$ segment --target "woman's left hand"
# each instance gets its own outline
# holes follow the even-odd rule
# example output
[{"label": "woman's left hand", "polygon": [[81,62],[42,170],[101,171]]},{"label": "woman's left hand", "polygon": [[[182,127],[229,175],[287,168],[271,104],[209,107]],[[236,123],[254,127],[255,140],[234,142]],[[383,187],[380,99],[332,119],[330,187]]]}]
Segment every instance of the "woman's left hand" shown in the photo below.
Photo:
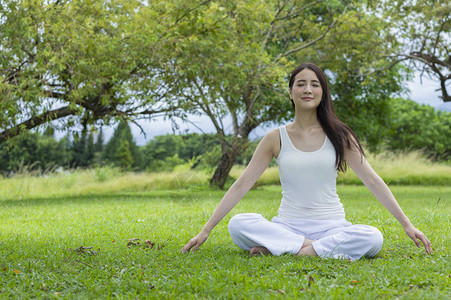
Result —
[{"label": "woman's left hand", "polygon": [[428,254],[432,253],[432,246],[430,242],[427,238],[424,233],[423,233],[412,225],[409,226],[404,228],[404,229],[406,233],[414,242],[419,249],[421,247],[421,243],[424,245],[425,249]]}]

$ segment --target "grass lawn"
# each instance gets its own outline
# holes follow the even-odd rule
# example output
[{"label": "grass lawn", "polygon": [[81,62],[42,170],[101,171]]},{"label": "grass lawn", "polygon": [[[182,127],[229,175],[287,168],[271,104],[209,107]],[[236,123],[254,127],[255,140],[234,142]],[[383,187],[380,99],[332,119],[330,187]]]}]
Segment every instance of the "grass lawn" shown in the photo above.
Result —
[{"label": "grass lawn", "polygon": [[[433,245],[434,253],[426,256],[424,249],[418,249],[404,233],[402,227],[363,186],[340,185],[339,190],[349,221],[377,226],[385,237],[384,245],[377,257],[354,262],[287,255],[276,257],[250,257],[232,243],[227,230],[227,221],[235,214],[243,212],[258,212],[268,218],[276,215],[281,196],[279,186],[264,186],[251,191],[215,229],[206,243],[195,253],[183,254],[179,252],[183,245],[201,229],[225,192],[200,187],[132,192],[104,192],[46,196],[0,197],[0,298],[113,298],[140,299],[151,298],[210,299],[311,298],[315,299],[336,298],[359,299],[386,298],[419,299],[451,299],[451,221],[451,186],[393,186],[392,190],[406,213],[417,227],[426,233]],[[144,246],[149,239],[154,244],[151,249]],[[139,238],[131,242],[139,245],[127,245],[132,238]],[[9,180],[3,180],[0,184],[7,184]],[[81,250],[81,246],[94,248]]]}]

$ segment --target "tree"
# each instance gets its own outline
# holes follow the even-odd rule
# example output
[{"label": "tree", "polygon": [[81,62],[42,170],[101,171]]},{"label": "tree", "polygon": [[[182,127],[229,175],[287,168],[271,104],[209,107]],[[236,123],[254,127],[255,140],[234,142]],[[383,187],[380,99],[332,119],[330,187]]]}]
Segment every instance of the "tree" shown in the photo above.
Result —
[{"label": "tree", "polygon": [[392,118],[391,134],[387,136],[387,145],[393,150],[402,150],[406,151],[417,150],[421,150],[428,156],[436,160],[446,161],[451,159],[451,140],[445,137],[451,137],[451,113],[440,111],[436,111],[433,107],[416,103],[410,100],[398,99],[393,99],[391,104]]},{"label": "tree", "polygon": [[129,142],[125,139],[121,139],[119,142],[119,146],[113,154],[115,166],[116,165],[122,168],[120,169],[126,170],[130,170],[134,162],[131,151],[130,150],[130,146]]},{"label": "tree", "polygon": [[[109,141],[105,146],[103,152],[103,159],[108,163],[119,166],[125,169],[129,169],[128,166],[129,165],[135,169],[139,169],[141,165],[141,154],[135,142],[134,142],[130,127],[127,122],[121,121],[118,125],[113,135]],[[125,150],[126,147],[129,150]],[[128,158],[129,154],[131,158]]]},{"label": "tree", "polygon": [[102,152],[104,145],[104,140],[103,131],[102,127],[101,127],[97,135],[97,139],[94,148],[94,152]]},{"label": "tree", "polygon": [[175,155],[180,153],[184,147],[182,137],[178,135],[169,134],[165,135],[157,136],[148,143],[146,145],[143,149],[143,153],[145,164],[145,166],[148,166],[152,160],[164,160],[168,157],[171,157]]},{"label": "tree", "polygon": [[[385,110],[390,95],[399,89],[399,66],[386,71],[393,63],[384,55],[390,47],[397,46],[389,34],[389,26],[369,10],[371,1],[329,0],[308,1],[304,0],[232,0],[155,1],[147,2],[118,0],[106,1],[43,1],[26,0],[20,1],[0,2],[1,23],[0,28],[0,143],[30,128],[50,122],[55,126],[67,128],[82,124],[85,130],[89,127],[164,113],[169,118],[177,116],[188,122],[187,114],[207,115],[211,120],[220,138],[221,154],[220,162],[210,183],[222,187],[234,162],[247,143],[249,134],[257,126],[290,119],[293,113],[287,96],[286,85],[288,72],[301,61],[313,61],[321,65],[331,78],[335,101],[342,103],[340,115],[353,125],[366,126],[376,130],[361,130],[361,137],[371,145],[379,142],[387,117]],[[231,117],[233,126],[230,130],[224,126],[223,119],[227,116]],[[355,118],[355,108],[369,110]]]},{"label": "tree", "polygon": [[444,102],[451,102],[451,94],[448,92],[447,87],[451,81],[451,50],[450,46],[451,38],[451,3],[447,0],[404,0],[402,1],[383,1],[380,7],[382,10],[386,19],[393,27],[392,34],[399,40],[402,45],[402,49],[398,49],[389,55],[396,59],[395,62],[408,62],[409,67],[438,80],[440,84],[441,97]]},{"label": "tree", "polygon": [[77,0],[37,1],[33,0],[15,1],[0,1],[0,143],[27,130],[46,123],[66,129],[74,126],[113,123],[119,119],[134,119],[151,116],[160,113],[178,110],[173,107],[167,107],[161,99],[170,88],[160,82],[164,75],[164,55],[169,55],[170,51],[167,45],[171,40],[170,30],[178,27],[173,18],[164,15],[160,18],[158,13],[165,10],[167,5],[178,6],[164,1],[152,1],[152,7],[135,0],[89,1]]},{"label": "tree", "polygon": [[75,138],[71,146],[71,167],[87,167],[89,164],[89,162],[86,155],[87,149],[87,134],[84,130],[79,138]]},{"label": "tree", "polygon": [[[356,115],[355,108],[384,108],[380,110],[372,110],[365,116],[374,115],[373,119],[362,116],[357,123],[372,119],[372,128],[382,128],[387,119],[385,112],[390,95],[399,90],[400,77],[399,68],[385,71],[390,65],[390,61],[382,56],[391,45],[390,40],[384,39],[388,26],[375,15],[368,14],[366,5],[347,1],[244,1],[209,1],[208,6],[197,10],[181,21],[180,31],[172,33],[189,38],[180,39],[173,54],[172,67],[168,71],[176,81],[178,94],[168,98],[179,106],[184,106],[189,113],[209,116],[221,140],[221,159],[210,183],[222,188],[232,166],[248,140],[249,133],[259,125],[290,119],[294,115],[287,94],[287,75],[299,62],[313,61],[324,67],[331,78],[335,99],[348,108],[342,110],[348,122]],[[228,115],[232,120],[232,129],[228,131],[222,120]],[[380,134],[376,133],[366,140],[370,143],[381,142]],[[369,134],[362,130],[363,140]]]},{"label": "tree", "polygon": [[0,172],[6,174],[13,172],[22,171],[23,169],[31,171],[38,170],[44,171],[59,166],[68,166],[71,158],[69,147],[69,142],[67,138],[56,141],[52,136],[29,132],[27,133],[16,137],[4,143],[0,144]]},{"label": "tree", "polygon": [[95,151],[94,138],[92,130],[89,134],[86,146],[85,157],[86,155],[86,160],[88,164],[88,166],[91,166],[93,162],[94,158]]}]

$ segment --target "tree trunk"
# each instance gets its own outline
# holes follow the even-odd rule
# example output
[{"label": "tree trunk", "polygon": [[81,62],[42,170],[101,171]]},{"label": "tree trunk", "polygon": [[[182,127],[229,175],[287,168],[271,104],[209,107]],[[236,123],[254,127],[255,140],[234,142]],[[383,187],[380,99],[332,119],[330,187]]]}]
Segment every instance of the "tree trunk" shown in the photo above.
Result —
[{"label": "tree trunk", "polygon": [[229,146],[225,142],[222,146],[222,156],[218,166],[215,171],[213,176],[210,181],[210,185],[223,189],[228,176],[231,169],[236,160],[243,149],[247,141],[247,138],[234,138],[234,139]]}]

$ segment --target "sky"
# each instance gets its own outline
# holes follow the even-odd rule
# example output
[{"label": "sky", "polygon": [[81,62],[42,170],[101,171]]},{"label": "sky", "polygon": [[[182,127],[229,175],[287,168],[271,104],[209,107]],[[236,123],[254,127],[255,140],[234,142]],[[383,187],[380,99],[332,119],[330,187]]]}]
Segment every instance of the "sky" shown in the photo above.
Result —
[{"label": "sky", "polygon": [[[451,111],[451,103],[445,103],[438,97],[442,94],[437,89],[440,87],[438,82],[425,77],[421,78],[418,74],[414,79],[407,84],[410,93],[407,93],[402,97],[407,98],[422,104],[426,104],[434,107],[440,109]],[[171,121],[163,118],[157,118],[153,120],[141,121],[139,123],[147,135],[144,136],[138,126],[131,124],[132,131],[135,141],[139,145],[144,145],[149,142],[152,138],[156,136],[174,133],[173,129]],[[178,128],[175,133],[184,133],[186,131],[190,133],[214,133],[215,131],[211,121],[206,117],[191,116],[189,120],[202,129],[202,131],[190,124],[177,121]],[[253,130],[250,135],[250,139],[258,139],[264,136],[264,134],[276,126],[271,127],[259,127]],[[105,140],[108,140],[114,132],[115,127],[104,128]],[[230,120],[223,120],[225,125],[232,124]],[[229,125],[230,130],[232,125]]]}]

